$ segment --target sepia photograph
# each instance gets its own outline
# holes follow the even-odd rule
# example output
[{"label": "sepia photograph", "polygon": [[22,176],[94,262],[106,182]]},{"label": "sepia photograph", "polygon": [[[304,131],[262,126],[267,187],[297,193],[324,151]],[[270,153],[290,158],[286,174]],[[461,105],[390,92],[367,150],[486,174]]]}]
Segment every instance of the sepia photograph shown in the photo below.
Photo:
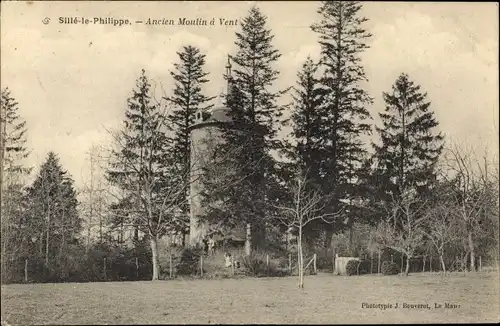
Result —
[{"label": "sepia photograph", "polygon": [[391,324],[500,323],[499,172],[499,4],[495,2],[329,1],[1,1],[0,6],[0,104],[1,326],[28,325],[266,324]]}]

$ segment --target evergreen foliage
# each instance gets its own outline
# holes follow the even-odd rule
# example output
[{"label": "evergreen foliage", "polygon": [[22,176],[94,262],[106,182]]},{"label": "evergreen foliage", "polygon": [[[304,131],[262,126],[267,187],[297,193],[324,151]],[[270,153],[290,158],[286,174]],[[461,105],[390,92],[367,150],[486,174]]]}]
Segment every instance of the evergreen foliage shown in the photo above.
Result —
[{"label": "evergreen foliage", "polygon": [[395,82],[392,88],[392,92],[383,94],[386,105],[385,111],[379,114],[384,126],[376,128],[380,138],[380,144],[373,144],[375,151],[375,160],[377,177],[382,180],[382,188],[387,196],[399,197],[403,189],[415,189],[422,193],[430,188],[436,180],[436,165],[443,148],[443,135],[435,131],[439,124],[430,108],[431,103],[426,100],[427,94],[422,92],[420,86],[411,81],[407,74],[401,74]]},{"label": "evergreen foliage", "polygon": [[[210,81],[206,78],[209,74],[204,72],[205,56],[198,48],[191,46],[184,46],[182,52],[177,52],[180,62],[174,64],[175,70],[170,73],[175,82],[174,95],[168,99],[173,105],[173,110],[169,117],[170,124],[173,129],[173,149],[174,159],[185,185],[184,189],[185,193],[184,198],[188,197],[190,179],[190,173],[189,175],[191,150],[190,127],[194,122],[196,112],[206,112],[214,106],[208,103],[215,97],[208,97],[203,94],[203,85]],[[181,209],[186,223],[188,223],[189,209],[188,201],[182,199]]]},{"label": "evergreen foliage", "polygon": [[1,143],[2,181],[6,181],[15,182],[19,181],[19,175],[25,175],[30,173],[31,169],[24,167],[22,161],[28,157],[29,152],[26,146],[27,138],[27,132],[26,123],[21,117],[18,112],[19,109],[18,104],[8,88],[4,88],[1,92],[0,110],[0,117],[2,129],[1,131]]},{"label": "evergreen foliage", "polygon": [[112,159],[108,173],[108,178],[111,183],[123,191],[123,195],[120,202],[114,204],[115,209],[125,209],[128,213],[126,217],[131,218],[126,223],[134,225],[147,234],[157,235],[160,230],[164,233],[164,228],[156,223],[158,214],[168,186],[174,187],[174,183],[165,182],[173,179],[178,182],[181,174],[174,173],[176,166],[173,165],[171,142],[167,134],[169,127],[163,107],[158,103],[154,103],[150,82],[143,69],[142,73],[138,80],[132,96],[128,99],[123,128],[116,136],[117,149],[112,151]]},{"label": "evergreen foliage", "polygon": [[109,181],[119,189],[122,195],[115,208],[119,211],[124,209],[127,213],[121,218],[131,218],[131,223],[142,230],[150,241],[153,261],[153,279],[158,279],[160,271],[157,250],[157,240],[168,232],[174,232],[178,220],[182,219],[182,215],[178,208],[181,203],[187,199],[184,197],[186,185],[182,182],[182,174],[174,163],[172,143],[167,133],[171,131],[164,108],[160,103],[155,103],[148,78],[142,69],[142,74],[138,79],[133,94],[128,100],[128,107],[126,111],[123,129],[115,135],[116,149],[112,149],[110,167],[107,172]]},{"label": "evergreen foliage", "polygon": [[27,213],[23,214],[22,225],[27,231],[26,240],[31,243],[30,255],[44,259],[45,272],[64,278],[63,274],[69,272],[63,268],[57,268],[57,266],[63,266],[62,262],[67,262],[65,255],[70,248],[78,244],[79,235],[82,230],[82,221],[78,213],[77,207],[78,203],[74,186],[74,182],[69,174],[61,167],[58,156],[53,152],[49,152],[46,160],[42,165],[36,179],[27,191],[27,198],[28,202]]},{"label": "evergreen foliage", "polygon": [[27,132],[26,123],[18,113],[19,108],[16,100],[11,94],[10,90],[6,87],[1,90],[0,103],[0,188],[1,244],[1,270],[2,280],[10,278],[12,273],[12,266],[9,266],[9,262],[20,256],[25,256],[28,251],[25,231],[21,226],[21,219],[26,210],[25,191],[25,177],[31,172],[31,168],[25,167],[24,160],[28,157],[29,152],[26,146],[27,138]]},{"label": "evergreen foliage", "polygon": [[[323,193],[333,196],[329,210],[336,212],[342,209],[347,219],[349,228],[360,215],[359,202],[362,198],[362,189],[358,186],[363,162],[366,158],[366,149],[363,143],[363,138],[371,133],[370,115],[366,107],[372,103],[372,99],[364,89],[364,85],[368,80],[361,62],[361,55],[368,47],[367,42],[371,35],[362,27],[367,20],[359,13],[363,6],[357,1],[323,1],[318,11],[321,17],[319,23],[312,24],[312,30],[318,34],[321,48],[321,56],[319,64],[321,76],[319,81],[322,92],[320,109],[323,118],[322,127],[317,133],[323,141],[322,149],[323,159],[320,166]],[[339,225],[331,225],[338,229]],[[331,228],[324,226],[332,232]]]},{"label": "evergreen foliage", "polygon": [[[269,90],[277,78],[278,72],[273,66],[281,55],[272,44],[274,36],[267,27],[267,19],[255,5],[241,22],[241,31],[236,33],[236,54],[230,58],[236,67],[225,76],[228,81],[228,93],[225,100],[232,121],[221,129],[224,145],[218,150],[225,159],[224,164],[230,169],[237,171],[233,177],[237,182],[221,191],[213,191],[213,181],[205,180],[207,192],[205,198],[212,202],[217,201],[224,203],[208,210],[207,217],[213,221],[223,218],[233,224],[252,223],[254,246],[259,246],[263,240],[263,225],[266,214],[266,200],[270,200],[275,192],[270,190],[277,184],[276,162],[271,153],[281,148],[281,144],[277,139],[283,108],[275,102],[283,92],[273,92]],[[236,148],[239,155],[227,157]]]}]

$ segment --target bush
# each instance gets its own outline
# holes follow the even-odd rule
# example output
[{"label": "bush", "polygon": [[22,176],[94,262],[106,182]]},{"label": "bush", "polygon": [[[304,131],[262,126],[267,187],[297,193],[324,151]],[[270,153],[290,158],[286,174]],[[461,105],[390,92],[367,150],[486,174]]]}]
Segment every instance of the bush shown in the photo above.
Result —
[{"label": "bush", "polygon": [[329,259],[324,257],[318,257],[317,260],[317,269],[321,271],[330,271],[330,273],[333,269],[332,259],[330,257]]},{"label": "bush", "polygon": [[278,268],[277,264],[273,261],[269,260],[269,266],[267,266],[266,259],[266,254],[257,253],[253,252],[250,256],[243,256],[240,261],[241,261],[241,266],[245,268],[245,274],[248,276],[258,277],[273,276],[285,276],[289,273],[286,268]]},{"label": "bush", "polygon": [[262,259],[259,255],[253,254],[249,255],[251,256],[245,256],[241,258],[241,263],[244,268],[245,268],[246,272],[247,275],[252,276],[263,276],[266,274],[267,270],[266,265],[266,261]]},{"label": "bush", "polygon": [[346,265],[346,274],[350,276],[353,275],[359,275],[368,274],[370,269],[370,261],[368,260],[360,260],[358,261],[354,260],[350,260]]},{"label": "bush", "polygon": [[186,248],[181,251],[181,256],[180,254],[179,260],[176,266],[176,274],[181,275],[195,275],[200,273],[200,258],[203,253],[202,249],[196,248]]},{"label": "bush", "polygon": [[383,275],[397,275],[399,272],[399,268],[397,264],[393,262],[388,261],[384,261],[381,266],[381,271]]}]

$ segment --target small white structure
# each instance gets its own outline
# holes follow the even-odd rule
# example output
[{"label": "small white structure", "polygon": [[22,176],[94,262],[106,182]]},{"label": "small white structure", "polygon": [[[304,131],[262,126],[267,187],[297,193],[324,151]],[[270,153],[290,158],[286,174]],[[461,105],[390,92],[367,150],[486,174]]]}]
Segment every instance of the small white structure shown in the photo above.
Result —
[{"label": "small white structure", "polygon": [[358,261],[361,259],[357,257],[339,257],[337,253],[336,255],[335,260],[335,265],[334,274],[341,275],[346,275],[346,266],[349,261],[354,260],[354,261]]},{"label": "small white structure", "polygon": [[225,267],[227,268],[231,267],[231,255],[225,254]]},{"label": "small white structure", "polygon": [[231,268],[233,264],[234,266],[234,267],[239,269],[241,265],[239,261],[237,260],[232,261],[232,256],[230,253],[226,253],[224,254],[225,262],[225,267],[227,268]]},{"label": "small white structure", "polygon": [[215,255],[215,239],[214,241],[213,237],[210,237],[208,241],[208,246],[209,254],[213,255],[214,253]]}]

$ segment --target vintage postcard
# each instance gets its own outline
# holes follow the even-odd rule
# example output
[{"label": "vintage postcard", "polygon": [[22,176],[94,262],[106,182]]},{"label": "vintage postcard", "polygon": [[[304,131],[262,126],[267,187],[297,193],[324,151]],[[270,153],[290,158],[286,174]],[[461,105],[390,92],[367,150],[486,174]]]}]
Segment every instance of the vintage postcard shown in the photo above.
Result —
[{"label": "vintage postcard", "polygon": [[1,1],[1,127],[0,131],[1,235],[1,325],[84,324],[332,324],[499,323],[499,124],[498,3],[319,1]]}]

